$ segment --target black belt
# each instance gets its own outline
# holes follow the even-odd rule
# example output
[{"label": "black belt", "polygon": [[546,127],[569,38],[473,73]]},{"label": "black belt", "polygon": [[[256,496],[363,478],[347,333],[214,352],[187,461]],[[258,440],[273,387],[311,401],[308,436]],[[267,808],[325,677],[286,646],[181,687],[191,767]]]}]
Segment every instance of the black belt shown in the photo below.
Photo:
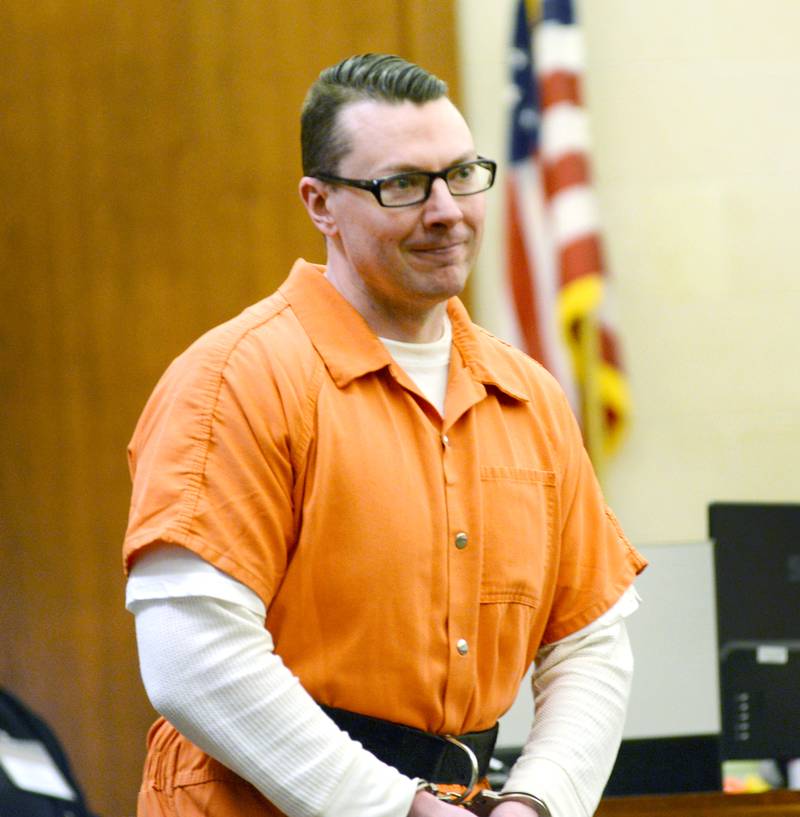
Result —
[{"label": "black belt", "polygon": [[[431,783],[467,783],[472,776],[472,762],[467,752],[446,736],[438,735],[403,725],[345,710],[322,706],[327,715],[343,730],[381,760],[394,767],[407,776],[421,778]],[[498,733],[498,724],[490,729],[451,737],[472,750],[477,761],[479,779],[486,775]]]}]

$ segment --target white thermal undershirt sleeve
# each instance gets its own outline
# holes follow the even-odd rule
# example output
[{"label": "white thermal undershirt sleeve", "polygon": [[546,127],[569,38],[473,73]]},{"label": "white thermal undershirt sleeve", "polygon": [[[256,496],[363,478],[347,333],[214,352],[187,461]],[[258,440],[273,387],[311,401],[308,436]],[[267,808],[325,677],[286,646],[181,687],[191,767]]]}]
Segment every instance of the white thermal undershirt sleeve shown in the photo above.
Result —
[{"label": "white thermal undershirt sleeve", "polygon": [[535,719],[521,756],[513,767],[503,790],[530,792],[545,801],[554,817],[589,817],[594,813],[614,762],[621,738],[633,671],[633,660],[624,620],[618,618],[614,623],[594,628],[540,649],[533,675]]},{"label": "white thermal undershirt sleeve", "polygon": [[126,586],[126,608],[135,614],[137,602],[156,599],[207,596],[244,607],[264,620],[266,616],[266,606],[254,591],[228,574],[218,569],[195,553],[183,547],[163,544],[148,548],[133,564]]},{"label": "white thermal undershirt sleeve", "polygon": [[134,604],[142,678],[153,706],[193,743],[250,782],[290,817],[406,817],[415,794],[415,782],[374,757],[339,729],[315,703],[273,650],[272,640],[259,615],[239,605],[205,596],[142,600]]}]

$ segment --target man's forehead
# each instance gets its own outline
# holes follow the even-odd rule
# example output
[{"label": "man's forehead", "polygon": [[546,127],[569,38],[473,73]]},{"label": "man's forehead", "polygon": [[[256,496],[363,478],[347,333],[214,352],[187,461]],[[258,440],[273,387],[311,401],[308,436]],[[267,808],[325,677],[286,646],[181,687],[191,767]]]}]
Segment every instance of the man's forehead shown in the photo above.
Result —
[{"label": "man's forehead", "polygon": [[343,159],[343,163],[398,170],[429,167],[437,169],[445,164],[471,157],[474,153],[474,144],[471,133],[462,115],[446,96],[420,104],[410,101],[390,102],[379,100],[361,100],[349,104],[340,111],[338,124],[349,148]]}]

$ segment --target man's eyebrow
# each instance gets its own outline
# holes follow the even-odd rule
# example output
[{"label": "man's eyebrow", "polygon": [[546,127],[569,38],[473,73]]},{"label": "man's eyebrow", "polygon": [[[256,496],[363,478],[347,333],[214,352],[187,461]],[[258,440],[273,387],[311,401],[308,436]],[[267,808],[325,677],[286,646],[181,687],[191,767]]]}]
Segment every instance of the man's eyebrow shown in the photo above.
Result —
[{"label": "man's eyebrow", "polygon": [[[432,172],[413,164],[394,164],[382,169],[377,177],[382,177],[404,173],[427,172]],[[454,159],[453,161],[438,170],[443,170],[469,161],[473,161],[477,159],[478,155],[475,150],[471,150]]]}]

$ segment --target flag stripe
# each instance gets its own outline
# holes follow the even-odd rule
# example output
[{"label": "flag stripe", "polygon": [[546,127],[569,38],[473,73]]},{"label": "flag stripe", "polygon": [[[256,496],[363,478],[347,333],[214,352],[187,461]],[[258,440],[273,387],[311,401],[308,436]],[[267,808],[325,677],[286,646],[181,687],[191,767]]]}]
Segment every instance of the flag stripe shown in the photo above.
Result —
[{"label": "flag stripe", "polygon": [[589,185],[589,165],[586,159],[586,155],[582,153],[566,153],[557,160],[543,165],[545,195],[550,198],[560,191],[570,187]]},{"label": "flag stripe", "polygon": [[588,234],[562,247],[560,251],[560,264],[562,272],[561,279],[563,285],[588,275],[595,275],[599,276],[602,269],[602,258],[600,242],[596,234]]},{"label": "flag stripe", "polygon": [[533,275],[529,265],[527,252],[523,238],[524,232],[519,216],[519,209],[514,201],[516,195],[515,180],[510,179],[507,191],[509,202],[507,209],[508,215],[508,242],[507,246],[509,279],[513,302],[521,337],[529,354],[540,361],[544,360],[544,353],[537,328],[537,309],[535,292],[532,285]]},{"label": "flag stripe", "polygon": [[588,128],[585,114],[580,108],[568,103],[559,103],[546,111],[541,120],[541,154],[542,160],[549,163],[555,161],[567,152],[588,152],[589,147]]},{"label": "flag stripe", "polygon": [[548,198],[552,198],[559,190],[578,185],[588,185],[590,176],[588,163],[585,154],[578,152],[566,153],[555,161],[544,165],[545,192]]},{"label": "flag stripe", "polygon": [[594,194],[586,185],[572,186],[559,190],[550,201],[552,216],[554,240],[557,246],[561,247],[576,240],[581,237],[596,230],[598,226],[598,222]]},{"label": "flag stripe", "polygon": [[546,110],[560,103],[567,103],[580,104],[580,89],[578,77],[572,72],[561,70],[548,75],[546,81],[541,83],[541,101],[542,109]]}]

